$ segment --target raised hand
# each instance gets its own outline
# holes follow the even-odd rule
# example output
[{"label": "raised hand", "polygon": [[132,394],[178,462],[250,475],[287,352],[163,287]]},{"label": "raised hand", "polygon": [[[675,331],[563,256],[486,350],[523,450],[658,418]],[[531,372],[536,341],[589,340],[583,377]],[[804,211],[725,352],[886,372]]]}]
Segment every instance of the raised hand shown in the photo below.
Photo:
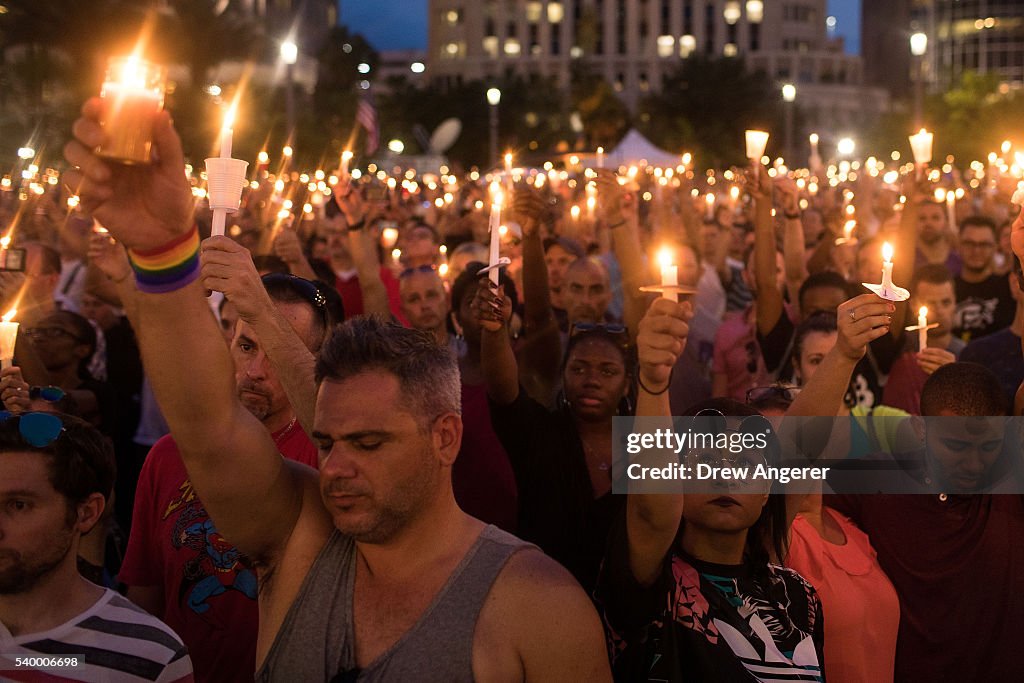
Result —
[{"label": "raised hand", "polygon": [[127,255],[123,247],[108,234],[94,233],[90,235],[87,254],[88,261],[93,264],[104,274],[115,282],[120,282],[130,274],[131,268]]},{"label": "raised hand", "polygon": [[870,342],[888,333],[892,320],[892,314],[895,310],[894,304],[871,293],[867,293],[846,301],[839,305],[837,312],[838,339],[836,347],[845,356],[851,360],[858,361],[863,357]]},{"label": "raised hand", "polygon": [[688,302],[677,303],[665,298],[658,298],[653,302],[640,322],[637,337],[637,345],[640,380],[643,386],[654,391],[660,391],[668,382],[672,369],[685,348],[686,341],[689,331],[689,322],[693,316],[692,305]]},{"label": "raised hand", "polygon": [[957,361],[954,354],[944,349],[931,347],[927,347],[918,352],[916,358],[918,364],[925,373],[929,375],[941,367]]},{"label": "raised hand", "polygon": [[305,255],[303,251],[301,241],[296,231],[289,228],[282,228],[278,233],[272,245],[274,253],[279,257],[287,264],[291,265],[301,263],[305,261]]},{"label": "raised hand", "polygon": [[251,322],[256,319],[263,310],[268,298],[249,251],[228,237],[222,236],[213,236],[203,242],[201,248],[201,281],[206,289],[223,292],[227,300],[234,304],[241,319]]},{"label": "raised hand", "polygon": [[615,173],[607,169],[599,169],[596,181],[598,205],[602,219],[609,225],[615,225],[629,218],[627,208],[632,205],[627,199],[627,194],[624,188],[618,183],[618,179]]},{"label": "raised hand", "polygon": [[472,309],[474,317],[484,330],[492,332],[500,331],[506,325],[512,314],[511,299],[504,294],[504,289],[500,285],[496,288],[487,277],[481,277],[472,303]]},{"label": "raised hand", "polygon": [[24,381],[20,368],[16,366],[0,370],[0,397],[6,410],[14,414],[19,414],[32,410],[32,401],[30,397],[30,386]]},{"label": "raised hand", "polygon": [[95,217],[125,246],[138,249],[159,248],[192,228],[193,202],[190,188],[184,173],[184,160],[180,140],[173,127],[169,113],[163,110],[156,116],[153,126],[154,162],[148,165],[126,166],[101,160],[93,151],[104,142],[105,134],[100,122],[100,114],[104,105],[101,99],[95,97],[86,101],[73,127],[74,139],[64,147],[65,158],[74,168],[65,173],[64,180],[70,191],[80,196],[82,211]]},{"label": "raised hand", "polygon": [[512,207],[514,215],[518,218],[523,231],[524,236],[533,236],[538,232],[548,213],[549,205],[540,191],[533,187],[521,183],[515,188]]}]

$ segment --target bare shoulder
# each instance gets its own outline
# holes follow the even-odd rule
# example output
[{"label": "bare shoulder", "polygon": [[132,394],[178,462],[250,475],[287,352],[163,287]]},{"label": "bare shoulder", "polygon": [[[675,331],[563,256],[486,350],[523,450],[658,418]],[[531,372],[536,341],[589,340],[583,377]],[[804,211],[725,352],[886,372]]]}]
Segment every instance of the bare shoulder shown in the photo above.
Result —
[{"label": "bare shoulder", "polygon": [[521,550],[511,557],[494,583],[478,621],[474,641],[474,670],[479,680],[499,678],[496,671],[483,670],[478,652],[488,651],[488,665],[505,664],[500,678],[518,677],[509,669],[515,661],[519,668],[519,676],[526,680],[579,680],[598,681],[611,680],[602,627],[592,602],[569,572],[537,549]]}]

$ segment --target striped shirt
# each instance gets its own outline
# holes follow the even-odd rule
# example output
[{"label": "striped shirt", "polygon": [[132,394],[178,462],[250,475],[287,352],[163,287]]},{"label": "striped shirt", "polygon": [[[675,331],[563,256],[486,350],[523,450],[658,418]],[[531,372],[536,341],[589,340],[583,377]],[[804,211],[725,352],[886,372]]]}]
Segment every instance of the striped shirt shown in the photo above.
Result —
[{"label": "striped shirt", "polygon": [[[164,683],[189,683],[193,681],[192,664],[185,647],[172,630],[160,621],[117,593],[108,589],[92,607],[67,622],[48,631],[13,637],[4,625],[0,622],[0,680],[36,683],[61,683],[69,681],[124,683],[141,683],[149,680]],[[45,669],[16,667],[13,657],[78,657],[78,667]]]}]

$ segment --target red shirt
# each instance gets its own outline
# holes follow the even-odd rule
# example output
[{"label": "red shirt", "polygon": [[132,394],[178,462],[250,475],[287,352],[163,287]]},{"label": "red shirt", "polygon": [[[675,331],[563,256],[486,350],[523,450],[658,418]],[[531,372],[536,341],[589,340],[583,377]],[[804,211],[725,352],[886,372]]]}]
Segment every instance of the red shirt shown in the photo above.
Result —
[{"label": "red shirt", "polygon": [[[236,548],[218,533],[201,501],[197,498],[175,443],[170,436],[164,436],[153,446],[146,459],[139,478],[131,532],[119,579],[129,586],[162,586],[164,600],[162,620],[176,632],[188,648],[194,667],[196,681],[252,683],[254,673],[258,622],[256,574]],[[317,450],[296,422],[272,435],[284,457],[316,468]]]},{"label": "red shirt", "polygon": [[[346,320],[365,312],[361,287],[357,275],[347,279],[336,277],[335,287],[341,296],[344,307]],[[392,314],[404,323],[404,319],[401,315],[401,302],[399,290],[399,283],[388,267],[380,266],[380,277],[386,289],[390,309]]]}]

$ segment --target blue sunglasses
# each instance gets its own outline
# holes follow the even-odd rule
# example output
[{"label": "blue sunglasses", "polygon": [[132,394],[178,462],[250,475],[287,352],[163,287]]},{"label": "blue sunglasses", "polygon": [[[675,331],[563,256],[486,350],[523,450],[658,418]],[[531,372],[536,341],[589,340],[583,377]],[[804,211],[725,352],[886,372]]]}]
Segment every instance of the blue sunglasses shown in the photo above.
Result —
[{"label": "blue sunglasses", "polygon": [[62,420],[56,414],[43,412],[32,412],[20,414],[14,414],[8,411],[0,411],[0,422],[5,422],[10,419],[18,419],[19,433],[26,442],[34,447],[41,448],[52,444],[65,430]]}]

